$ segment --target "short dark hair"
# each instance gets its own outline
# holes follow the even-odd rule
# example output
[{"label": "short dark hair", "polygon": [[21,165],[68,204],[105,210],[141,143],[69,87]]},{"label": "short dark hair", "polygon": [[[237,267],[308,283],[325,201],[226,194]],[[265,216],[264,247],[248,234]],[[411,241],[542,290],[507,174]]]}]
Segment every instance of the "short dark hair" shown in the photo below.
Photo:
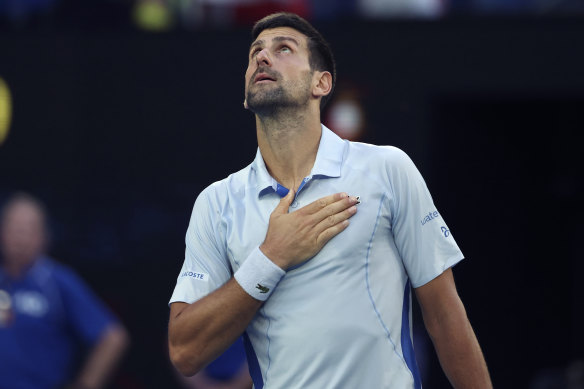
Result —
[{"label": "short dark hair", "polygon": [[321,111],[332,95],[336,81],[336,67],[332,51],[328,43],[318,31],[307,21],[296,14],[282,12],[269,15],[256,22],[251,32],[252,38],[254,42],[262,31],[279,27],[287,27],[295,29],[307,37],[309,52],[309,63],[312,70],[327,71],[331,73],[332,77],[332,85],[331,90],[328,95],[322,97],[320,104]]}]

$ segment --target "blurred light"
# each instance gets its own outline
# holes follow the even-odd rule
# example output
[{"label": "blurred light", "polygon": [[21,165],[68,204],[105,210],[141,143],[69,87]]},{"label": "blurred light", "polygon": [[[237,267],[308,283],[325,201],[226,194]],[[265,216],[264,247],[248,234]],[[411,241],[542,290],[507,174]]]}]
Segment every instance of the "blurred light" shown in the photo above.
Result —
[{"label": "blurred light", "polygon": [[364,113],[360,103],[355,96],[351,96],[349,95],[333,101],[331,106],[328,111],[326,120],[327,126],[342,138],[350,140],[358,140],[362,135],[365,123]]},{"label": "blurred light", "polygon": [[0,145],[2,145],[8,135],[9,130],[11,121],[12,107],[11,96],[9,88],[5,81],[0,77]]},{"label": "blurred light", "polygon": [[446,1],[440,0],[359,0],[358,7],[362,15],[368,18],[379,19],[395,17],[414,17],[431,18],[441,16],[445,10]]},{"label": "blurred light", "polygon": [[169,30],[173,25],[173,16],[172,11],[165,1],[149,0],[145,0],[141,1],[138,1],[135,6],[133,12],[133,19],[137,26],[143,29],[156,32]]}]

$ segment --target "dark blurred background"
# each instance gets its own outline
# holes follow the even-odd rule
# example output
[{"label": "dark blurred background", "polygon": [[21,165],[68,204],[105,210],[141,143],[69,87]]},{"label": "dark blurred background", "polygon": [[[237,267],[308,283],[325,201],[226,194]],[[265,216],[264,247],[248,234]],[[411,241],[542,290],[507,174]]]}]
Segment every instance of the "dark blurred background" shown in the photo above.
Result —
[{"label": "dark blurred background", "polygon": [[[132,334],[132,346],[110,388],[124,389],[179,388],[166,351],[167,304],[184,257],[184,237],[195,198],[203,188],[252,162],[256,152],[254,116],[242,108],[245,69],[252,22],[273,11],[292,10],[311,20],[329,40],[337,56],[339,85],[323,116],[324,122],[348,139],[399,146],[410,155],[424,175],[437,205],[467,258],[455,270],[458,288],[478,337],[496,388],[574,388],[574,375],[582,374],[584,355],[584,286],[580,279],[584,269],[581,240],[584,235],[584,219],[579,208],[583,200],[584,62],[584,1],[549,0],[324,0],[320,1],[200,0],[0,0],[0,98],[0,113],[9,130],[0,131],[0,202],[15,190],[27,190],[45,201],[51,217],[53,256],[77,270],[120,317]],[[448,388],[432,349],[421,331],[418,356],[428,388]],[[416,329],[422,328],[416,312]]]}]

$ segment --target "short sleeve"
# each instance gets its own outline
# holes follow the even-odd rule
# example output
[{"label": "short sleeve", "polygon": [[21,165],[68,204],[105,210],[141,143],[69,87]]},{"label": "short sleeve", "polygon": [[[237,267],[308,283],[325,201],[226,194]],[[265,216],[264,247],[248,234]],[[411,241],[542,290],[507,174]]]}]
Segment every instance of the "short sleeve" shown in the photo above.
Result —
[{"label": "short sleeve", "polygon": [[391,226],[395,242],[413,287],[418,287],[427,283],[464,258],[441,214],[437,210],[424,180],[420,173],[410,158],[402,150],[391,148],[391,156],[388,161],[388,170],[390,177],[390,200]]},{"label": "short sleeve", "polygon": [[109,326],[118,322],[110,311],[105,305],[93,292],[80,277],[71,270],[64,267],[59,267],[57,278],[68,324],[76,335],[79,338],[86,344],[93,345],[104,333]]},{"label": "short sleeve", "polygon": [[177,282],[169,303],[178,302],[191,303],[205,296],[221,286],[231,278],[232,272],[228,261],[224,244],[221,244],[220,217],[221,213],[219,208],[212,198],[212,187],[208,187],[200,194],[195,202],[185,240],[186,245],[184,262],[177,279]]}]

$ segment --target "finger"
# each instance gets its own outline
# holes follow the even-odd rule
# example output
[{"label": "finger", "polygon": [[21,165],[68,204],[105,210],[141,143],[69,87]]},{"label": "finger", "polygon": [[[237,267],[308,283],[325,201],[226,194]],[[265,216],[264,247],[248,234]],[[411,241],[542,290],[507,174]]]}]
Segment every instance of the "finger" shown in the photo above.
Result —
[{"label": "finger", "polygon": [[355,214],[357,211],[357,206],[353,205],[337,213],[328,216],[323,219],[315,226],[314,231],[317,235],[320,235],[328,229],[337,227],[340,224],[342,224]]},{"label": "finger", "polygon": [[318,246],[322,248],[328,241],[341,232],[347,228],[349,224],[349,220],[346,219],[338,223],[331,227],[327,228],[319,234],[317,238],[317,242]]},{"label": "finger", "polygon": [[294,198],[295,194],[294,190],[290,189],[287,195],[282,198],[277,206],[272,213],[279,214],[284,214],[288,213],[289,208]]},{"label": "finger", "polygon": [[358,198],[354,196],[347,196],[340,199],[328,205],[317,212],[313,216],[313,220],[314,224],[317,224],[329,217],[337,214],[358,203]]},{"label": "finger", "polygon": [[342,193],[337,193],[327,196],[318,199],[302,208],[300,209],[309,214],[314,214],[323,209],[327,206],[333,203],[348,197],[347,193],[341,192]]}]

